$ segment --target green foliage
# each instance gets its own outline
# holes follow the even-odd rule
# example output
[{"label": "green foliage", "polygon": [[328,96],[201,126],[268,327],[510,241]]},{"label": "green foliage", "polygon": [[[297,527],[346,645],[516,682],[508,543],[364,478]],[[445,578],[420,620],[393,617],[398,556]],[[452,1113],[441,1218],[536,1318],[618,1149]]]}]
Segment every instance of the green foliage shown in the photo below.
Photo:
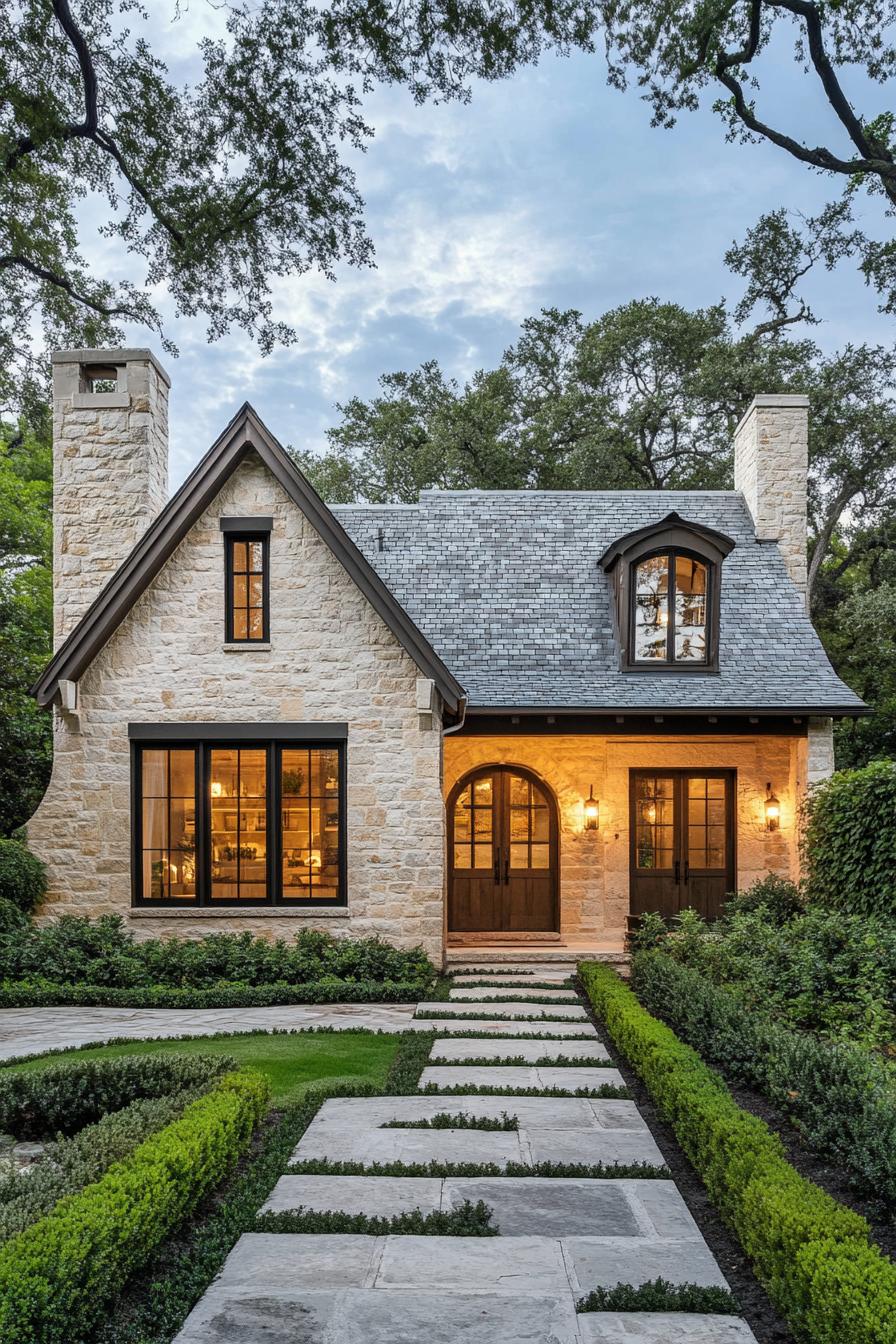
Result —
[{"label": "green foliage", "polygon": [[620,1283],[611,1288],[597,1288],[577,1303],[577,1312],[677,1312],[707,1314],[736,1315],[740,1311],[736,1300],[728,1290],[716,1287],[703,1287],[692,1283],[675,1284],[660,1278],[636,1286]]},{"label": "green foliage", "polygon": [[9,1173],[0,1180],[0,1243],[7,1240],[50,1211],[60,1199],[99,1179],[112,1164],[124,1158],[146,1138],[172,1121],[195,1095],[195,1089],[168,1096],[136,1101],[103,1117],[70,1138],[62,1137],[46,1145],[43,1162],[25,1170]]},{"label": "green foliage", "polygon": [[233,1060],[221,1055],[183,1055],[171,1052],[106,1059],[80,1059],[34,1069],[0,1068],[0,1132],[12,1133],[21,1138],[41,1138],[59,1133],[70,1136],[105,1115],[141,1098],[156,1098],[188,1090],[211,1082],[233,1066]]},{"label": "green foliage", "polygon": [[[52,717],[39,709],[28,691],[50,654],[52,621],[51,542],[51,457],[49,424],[46,416],[35,430],[23,423],[17,428],[0,423],[0,836],[11,835],[33,813],[48,783],[52,753]],[[2,362],[0,358],[0,387],[3,381]]]},{"label": "green foliage", "polygon": [[776,924],[784,924],[804,912],[806,907],[806,898],[800,887],[791,881],[774,874],[756,880],[746,891],[735,893],[725,905],[724,914],[730,918],[739,914],[752,913],[760,909]]},{"label": "green foliage", "polygon": [[804,847],[808,870],[808,889],[813,899],[831,907],[861,915],[896,915],[896,763],[878,761],[859,770],[841,771],[810,791],[805,807]]},{"label": "green foliage", "polygon": [[492,1210],[481,1200],[474,1204],[467,1199],[456,1208],[446,1211],[435,1211],[425,1214],[418,1209],[386,1217],[299,1208],[295,1210],[259,1214],[254,1230],[263,1233],[344,1234],[380,1236],[395,1235],[466,1236],[491,1237],[500,1235],[500,1229],[492,1223]]},{"label": "green foliage", "polygon": [[62,1200],[51,1212],[0,1248],[0,1341],[4,1344],[67,1344],[102,1321],[108,1305],[132,1273],[148,1260],[158,1245],[225,1176],[247,1146],[269,1100],[266,1084],[259,1075],[248,1072],[225,1075],[211,1092],[191,1103],[177,1120],[141,1144],[128,1158],[111,1166],[101,1180]]},{"label": "green foliage", "polygon": [[[572,1096],[594,1099],[630,1100],[630,1094],[626,1088],[611,1084],[601,1084],[596,1087],[583,1087],[575,1088],[554,1086],[550,1087],[528,1087],[475,1084],[476,1096],[495,1096],[568,1097]],[[419,1089],[422,1094],[446,1096],[459,1095],[469,1095],[471,1089],[469,1084],[446,1085],[431,1083]],[[471,1062],[464,1060],[465,1067],[469,1067]],[[551,1066],[555,1065],[556,1061],[551,1061]]]},{"label": "green foliage", "polygon": [[643,950],[661,945],[665,940],[668,934],[668,927],[664,918],[657,912],[647,912],[640,917],[637,925],[629,935],[628,944],[631,951]]},{"label": "green foliage", "polygon": [[738,1107],[721,1080],[694,1051],[640,1005],[632,991],[608,968],[584,962],[578,970],[592,1002],[615,1042],[638,1072],[726,1221],[736,1233],[759,1278],[797,1336],[819,1344],[892,1344],[891,1324],[896,1307],[896,1266],[871,1245],[869,1224],[799,1175],[787,1161],[780,1141],[763,1122]]},{"label": "green foliage", "polygon": [[0,995],[3,1005],[73,1003],[116,1006],[203,1007],[291,1002],[336,1002],[343,998],[361,1001],[380,998],[403,1002],[420,996],[436,974],[421,948],[403,951],[377,938],[339,938],[309,930],[299,933],[291,943],[243,934],[216,933],[193,941],[173,938],[136,941],[119,916],[105,916],[95,920],[67,915],[49,925],[28,928],[0,942],[0,977],[8,983]]},{"label": "green foliage", "polygon": [[856,1187],[892,1211],[896,1209],[896,1076],[881,1056],[855,1044],[827,1042],[772,1020],[755,1005],[747,1007],[733,991],[713,984],[703,971],[679,964],[663,952],[651,951],[634,957],[631,986],[644,1006],[666,1022],[707,1061],[736,1083],[747,1083],[768,1097],[795,1125],[804,1142],[822,1156],[840,1166]]},{"label": "green foliage", "polygon": [[15,906],[27,915],[36,910],[46,891],[46,872],[44,864],[32,854],[24,844],[17,840],[0,838],[0,900]]},{"label": "green foliage", "polygon": [[407,1120],[396,1119],[382,1124],[380,1128],[393,1129],[435,1130],[455,1129],[489,1131],[516,1131],[520,1128],[518,1118],[505,1113],[500,1117],[482,1117],[460,1113],[454,1114],[443,1112],[427,1118]]},{"label": "green foliage", "polygon": [[289,1174],[306,1175],[351,1175],[433,1177],[541,1177],[552,1179],[672,1179],[668,1168],[644,1162],[583,1164],[546,1161],[530,1164],[509,1161],[504,1167],[493,1163],[457,1163],[436,1161],[412,1163],[402,1161],[366,1163],[328,1159],[305,1159],[288,1166]]},{"label": "green foliage", "polygon": [[803,914],[779,924],[770,908],[761,904],[742,913],[730,914],[710,926],[693,913],[685,930],[673,931],[660,946],[673,958],[696,969],[713,982],[733,987],[743,1002],[788,1023],[830,1036],[878,1044],[889,1044],[896,1030],[896,920],[851,914],[812,905]]}]

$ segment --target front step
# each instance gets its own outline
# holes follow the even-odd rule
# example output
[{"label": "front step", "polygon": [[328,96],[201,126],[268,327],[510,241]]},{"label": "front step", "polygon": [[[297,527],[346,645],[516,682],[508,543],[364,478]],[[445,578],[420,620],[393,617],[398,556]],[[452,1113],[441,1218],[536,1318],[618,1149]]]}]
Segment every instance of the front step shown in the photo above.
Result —
[{"label": "front step", "polygon": [[545,945],[519,944],[515,946],[491,946],[478,949],[467,947],[448,947],[445,951],[445,963],[447,968],[453,970],[463,967],[472,969],[490,966],[525,966],[550,963],[553,969],[560,967],[568,968],[571,975],[581,960],[596,961],[618,967],[628,966],[629,955],[620,949],[577,949],[549,944]]}]

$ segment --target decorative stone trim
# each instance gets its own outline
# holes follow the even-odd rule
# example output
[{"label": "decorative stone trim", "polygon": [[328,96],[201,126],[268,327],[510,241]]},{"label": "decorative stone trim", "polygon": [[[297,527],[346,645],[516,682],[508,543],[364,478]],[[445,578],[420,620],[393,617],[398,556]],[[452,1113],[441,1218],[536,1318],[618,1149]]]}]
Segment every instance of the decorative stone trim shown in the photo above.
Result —
[{"label": "decorative stone trim", "polygon": [[225,643],[221,646],[223,652],[227,653],[264,652],[270,652],[272,648],[271,642],[248,642],[229,643]]}]

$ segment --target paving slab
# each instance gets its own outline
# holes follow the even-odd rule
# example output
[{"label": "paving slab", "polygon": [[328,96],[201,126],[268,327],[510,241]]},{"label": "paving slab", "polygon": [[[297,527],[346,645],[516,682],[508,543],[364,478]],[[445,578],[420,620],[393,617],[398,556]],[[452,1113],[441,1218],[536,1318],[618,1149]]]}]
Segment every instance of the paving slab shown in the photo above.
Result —
[{"label": "paving slab", "polygon": [[615,1313],[584,1313],[579,1316],[578,1323],[581,1344],[756,1344],[755,1337],[745,1321],[736,1317],[683,1313]]},{"label": "paving slab", "polygon": [[572,1286],[582,1295],[598,1287],[612,1287],[621,1282],[637,1286],[660,1277],[675,1284],[694,1283],[700,1286],[728,1287],[727,1281],[703,1238],[683,1240],[637,1238],[585,1237],[562,1238],[562,1243]]},{"label": "paving slab", "polygon": [[529,1131],[526,1135],[529,1159],[533,1165],[544,1162],[593,1164],[628,1164],[642,1162],[657,1166],[664,1166],[665,1162],[654,1140],[648,1132],[603,1130],[567,1130],[553,1132]]},{"label": "paving slab", "polygon": [[529,1021],[483,1017],[470,1019],[414,1019],[414,1027],[423,1030],[431,1030],[448,1037],[455,1033],[471,1032],[486,1033],[490,1036],[517,1036],[522,1031],[539,1038],[598,1040],[596,1028],[589,1022],[554,1022],[541,1020]]},{"label": "paving slab", "polygon": [[573,988],[532,988],[528,993],[520,993],[520,986],[512,986],[495,985],[484,990],[480,987],[469,987],[462,986],[452,987],[449,992],[449,1002],[458,1001],[490,999],[499,998],[503,1000],[525,999],[530,996],[534,998],[558,1001],[580,1003],[579,996]]},{"label": "paving slab", "polygon": [[581,1089],[592,1089],[604,1086],[624,1087],[625,1083],[620,1073],[614,1068],[561,1067],[483,1066],[466,1066],[462,1064],[427,1066],[422,1072],[419,1084],[421,1088],[432,1085],[442,1088],[465,1086],[472,1090],[483,1087],[505,1087],[517,1089],[561,1089],[572,1094]]},{"label": "paving slab", "polygon": [[503,975],[477,971],[453,973],[450,978],[453,986],[461,987],[478,983],[490,986],[519,987],[532,987],[536,984],[548,984],[552,986],[563,986],[570,980],[570,976],[565,970],[547,969],[536,975],[523,973]]},{"label": "paving slab", "polygon": [[309,1175],[286,1175],[279,1179],[261,1212],[277,1212],[295,1210],[301,1207],[316,1211],[330,1211],[388,1217],[415,1210],[427,1213],[441,1209],[443,1182],[440,1178],[382,1177]]},{"label": "paving slab", "polygon": [[[534,1004],[519,1000],[510,1000],[499,1003],[491,1003],[474,1000],[465,1000],[462,1006],[456,1005],[456,1011],[474,1015],[480,1018],[502,1019],[506,1017],[513,1017],[522,1019],[543,1017],[548,1018],[557,1017],[587,1020],[586,1011],[580,1002],[552,1004]],[[442,1001],[437,1002],[425,1001],[417,1005],[417,1017],[424,1018],[433,1013],[455,1012],[455,1005]]]},{"label": "paving slab", "polygon": [[645,1234],[639,1212],[628,1195],[624,1183],[615,1181],[526,1178],[449,1178],[444,1182],[443,1209],[458,1208],[466,1199],[474,1203],[482,1199],[493,1211],[493,1220],[502,1236],[541,1236],[554,1237],[588,1235],[639,1237]]},{"label": "paving slab", "polygon": [[528,1064],[534,1064],[537,1060],[566,1058],[585,1060],[609,1060],[609,1054],[605,1046],[598,1040],[562,1040],[548,1039],[538,1041],[511,1038],[482,1040],[459,1038],[439,1038],[434,1042],[430,1055],[431,1062],[463,1062],[470,1059],[486,1058],[496,1061],[521,1057]]},{"label": "paving slab", "polygon": [[421,1339],[430,1344],[564,1344],[579,1344],[578,1323],[570,1295],[499,1295],[457,1292],[446,1293],[376,1289],[256,1296],[223,1294],[214,1285],[192,1312],[175,1344],[420,1344]]},{"label": "paving slab", "polygon": [[621,1181],[628,1197],[639,1211],[643,1224],[652,1229],[655,1236],[662,1238],[687,1239],[701,1237],[698,1227],[674,1181],[661,1179],[638,1179]]},{"label": "paving slab", "polygon": [[492,1163],[502,1169],[510,1162],[526,1162],[526,1151],[517,1132],[490,1132],[463,1130],[411,1130],[375,1129],[326,1130],[314,1135],[306,1133],[293,1153],[292,1162],[330,1158],[335,1160],[362,1163],[367,1166],[377,1163]]},{"label": "paving slab", "polygon": [[389,1236],[386,1242],[376,1279],[376,1286],[442,1290],[453,1288],[515,1294],[520,1291],[559,1295],[569,1292],[569,1281],[560,1240],[541,1237],[492,1238]]}]

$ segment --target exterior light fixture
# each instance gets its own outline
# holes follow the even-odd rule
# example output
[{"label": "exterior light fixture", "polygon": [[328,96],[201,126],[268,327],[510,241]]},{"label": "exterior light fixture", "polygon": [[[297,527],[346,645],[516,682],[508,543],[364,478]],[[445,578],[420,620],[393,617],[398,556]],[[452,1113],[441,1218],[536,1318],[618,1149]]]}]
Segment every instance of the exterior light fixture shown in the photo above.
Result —
[{"label": "exterior light fixture", "polygon": [[593,784],[590,788],[588,799],[583,800],[584,818],[585,830],[597,830],[599,822],[599,801],[593,797]]},{"label": "exterior light fixture", "polygon": [[771,783],[767,783],[766,787],[765,812],[766,831],[772,832],[778,831],[780,823],[780,802],[776,795],[772,792]]}]

